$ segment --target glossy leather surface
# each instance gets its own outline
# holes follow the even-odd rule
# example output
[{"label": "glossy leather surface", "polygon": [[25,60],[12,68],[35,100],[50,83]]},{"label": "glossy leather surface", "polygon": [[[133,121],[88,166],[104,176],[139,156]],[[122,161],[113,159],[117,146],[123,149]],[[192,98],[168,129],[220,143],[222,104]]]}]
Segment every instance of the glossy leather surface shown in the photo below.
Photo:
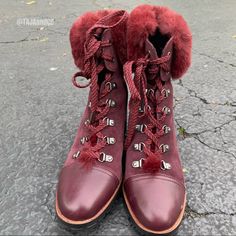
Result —
[{"label": "glossy leather surface", "polygon": [[167,177],[158,175],[148,175],[144,176],[140,175],[142,176],[137,176],[126,181],[124,188],[130,206],[133,213],[137,219],[142,225],[150,230],[155,231],[160,231],[167,230],[173,226],[179,217],[182,210],[185,196],[184,186],[173,180]]},{"label": "glossy leather surface", "polygon": [[62,214],[67,218],[71,220],[78,221],[82,221],[87,220],[95,216],[105,205],[112,197],[119,184],[118,178],[110,172],[106,170],[96,167],[94,167],[88,171],[86,168],[82,167],[80,162],[78,162],[62,169],[59,180],[60,184],[58,187],[58,192],[57,199],[59,208]]}]

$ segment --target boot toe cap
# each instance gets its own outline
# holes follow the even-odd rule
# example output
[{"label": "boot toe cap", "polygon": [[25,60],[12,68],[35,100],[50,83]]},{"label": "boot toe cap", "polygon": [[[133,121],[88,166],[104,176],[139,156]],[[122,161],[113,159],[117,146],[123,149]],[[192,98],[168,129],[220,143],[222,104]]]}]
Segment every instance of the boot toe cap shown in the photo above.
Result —
[{"label": "boot toe cap", "polygon": [[110,172],[106,170],[95,167],[88,170],[84,168],[78,163],[68,166],[63,168],[60,175],[59,180],[57,192],[57,213],[60,218],[65,221],[69,223],[86,223],[91,221],[99,216],[106,208],[109,203],[112,199],[115,194],[119,184],[118,178]]},{"label": "boot toe cap", "polygon": [[183,185],[176,182],[169,178],[161,176],[152,176],[148,177],[144,177],[132,178],[126,181],[124,188],[126,200],[130,211],[133,218],[138,225],[143,229],[150,232],[157,233],[168,233],[174,230],[179,224],[182,218],[185,204],[185,189]]}]

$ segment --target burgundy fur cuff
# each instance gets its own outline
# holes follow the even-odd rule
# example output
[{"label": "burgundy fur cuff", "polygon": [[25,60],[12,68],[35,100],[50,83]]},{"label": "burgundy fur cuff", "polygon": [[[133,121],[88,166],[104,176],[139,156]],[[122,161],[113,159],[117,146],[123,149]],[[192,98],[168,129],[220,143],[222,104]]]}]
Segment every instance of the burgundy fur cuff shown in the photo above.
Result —
[{"label": "burgundy fur cuff", "polygon": [[135,8],[130,14],[128,21],[127,31],[128,51],[128,60],[134,60],[139,57],[143,57],[145,52],[145,41],[150,35],[154,35],[158,28],[162,34],[168,35],[174,39],[173,57],[172,61],[171,72],[173,79],[178,78],[182,76],[187,70],[191,63],[192,36],[189,28],[182,16],[171,10],[165,7],[146,5],[142,5]]},{"label": "burgundy fur cuff", "polygon": [[[108,15],[116,12],[116,10],[100,10],[93,12],[88,12],[81,16],[77,18],[75,22],[74,22],[70,31],[70,40],[73,58],[76,66],[83,70],[84,60],[84,44],[86,40],[86,35],[87,31],[103,18],[105,19]],[[127,16],[125,12],[124,20],[119,24],[112,29],[111,34],[112,32],[113,44],[117,54],[122,63],[126,63],[125,62],[127,58],[126,41],[126,36]],[[114,20],[120,20],[118,14]]]}]

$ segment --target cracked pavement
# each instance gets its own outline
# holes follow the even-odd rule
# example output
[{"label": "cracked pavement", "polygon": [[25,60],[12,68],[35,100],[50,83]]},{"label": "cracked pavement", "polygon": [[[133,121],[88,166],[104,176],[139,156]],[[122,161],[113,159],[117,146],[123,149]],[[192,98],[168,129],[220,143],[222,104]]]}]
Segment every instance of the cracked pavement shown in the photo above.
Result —
[{"label": "cracked pavement", "polygon": [[[74,138],[77,126],[86,103],[87,90],[78,90],[72,87],[70,79],[76,70],[71,56],[68,38],[69,29],[76,17],[87,11],[108,8],[123,8],[129,11],[135,6],[141,3],[157,4],[157,1],[120,1],[115,0],[65,1],[60,0],[30,1],[17,0],[11,1],[1,0],[0,5],[0,115],[0,235],[139,235],[125,209],[122,194],[118,196],[111,211],[97,224],[90,228],[83,227],[77,230],[65,226],[56,219],[54,207],[55,193],[58,174]],[[236,1],[230,0],[221,1],[206,0],[202,1],[186,0],[158,1],[158,5],[166,5],[183,14],[192,29],[193,37],[193,55],[192,66],[182,80],[174,81],[175,97],[175,115],[179,144],[187,187],[188,201],[184,219],[176,235],[236,235],[236,19],[235,15]],[[18,26],[16,23],[18,18],[54,18],[54,25],[46,27],[36,26]]]}]

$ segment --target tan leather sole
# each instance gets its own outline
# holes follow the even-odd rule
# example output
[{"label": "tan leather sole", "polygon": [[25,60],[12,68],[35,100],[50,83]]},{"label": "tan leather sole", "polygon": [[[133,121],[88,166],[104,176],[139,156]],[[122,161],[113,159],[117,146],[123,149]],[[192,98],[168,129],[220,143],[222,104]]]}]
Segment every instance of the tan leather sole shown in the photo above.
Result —
[{"label": "tan leather sole", "polygon": [[57,215],[61,220],[69,224],[74,225],[81,225],[89,223],[96,219],[104,213],[104,212],[108,207],[112,201],[115,197],[120,187],[121,183],[122,182],[120,182],[116,190],[112,196],[103,208],[94,216],[93,217],[86,220],[81,221],[77,221],[69,219],[62,214],[59,208],[58,204],[57,195],[56,198],[56,205],[55,207]]},{"label": "tan leather sole", "polygon": [[143,225],[141,224],[132,211],[128,201],[124,190],[124,185],[123,188],[122,188],[125,201],[130,214],[133,219],[138,226],[143,230],[150,233],[155,234],[166,234],[170,233],[176,229],[180,224],[183,218],[185,210],[186,204],[186,193],[185,196],[183,208],[177,220],[173,226],[166,230],[160,231],[154,231],[147,228]]}]

